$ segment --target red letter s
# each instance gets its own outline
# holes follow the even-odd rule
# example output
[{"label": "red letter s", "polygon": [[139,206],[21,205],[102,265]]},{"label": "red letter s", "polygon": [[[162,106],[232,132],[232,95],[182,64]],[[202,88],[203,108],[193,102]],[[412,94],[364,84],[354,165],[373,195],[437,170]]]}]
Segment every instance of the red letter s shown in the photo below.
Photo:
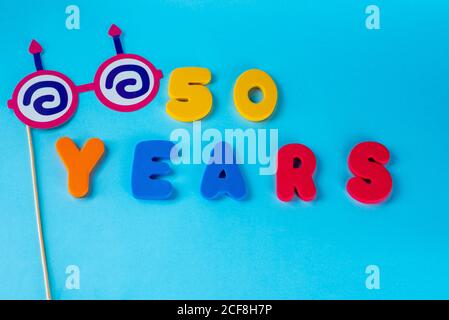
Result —
[{"label": "red letter s", "polygon": [[360,202],[367,204],[374,204],[382,202],[387,199],[392,189],[392,179],[390,174],[384,165],[388,163],[390,156],[388,149],[380,143],[374,142],[364,142],[355,146],[351,152],[348,161],[349,169],[355,176],[348,181],[347,186],[347,190],[351,197]]}]

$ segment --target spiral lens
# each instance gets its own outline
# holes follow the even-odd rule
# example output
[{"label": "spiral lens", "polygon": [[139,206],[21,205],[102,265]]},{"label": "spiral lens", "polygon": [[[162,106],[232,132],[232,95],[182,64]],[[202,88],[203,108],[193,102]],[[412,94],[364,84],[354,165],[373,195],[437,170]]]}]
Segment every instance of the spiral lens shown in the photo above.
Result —
[{"label": "spiral lens", "polygon": [[17,87],[13,96],[15,113],[23,122],[32,127],[41,128],[50,128],[61,124],[67,120],[73,113],[77,103],[77,93],[73,91],[75,87],[71,81],[63,75],[53,71],[38,71],[24,79]]},{"label": "spiral lens", "polygon": [[124,54],[110,59],[101,66],[95,78],[95,91],[101,102],[110,108],[119,111],[134,111],[143,107],[149,103],[154,97],[159,87],[159,75],[155,72],[156,70],[150,62],[139,56],[128,54]]}]

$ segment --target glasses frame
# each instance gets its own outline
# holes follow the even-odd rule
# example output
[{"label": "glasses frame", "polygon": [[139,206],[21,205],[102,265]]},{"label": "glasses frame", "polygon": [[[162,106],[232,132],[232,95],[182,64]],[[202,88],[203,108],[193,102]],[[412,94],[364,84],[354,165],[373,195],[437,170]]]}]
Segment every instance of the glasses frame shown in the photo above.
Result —
[{"label": "glasses frame", "polygon": [[[109,30],[109,34],[113,37],[116,51],[116,55],[106,60],[100,65],[95,74],[93,82],[77,86],[71,79],[62,73],[57,71],[43,69],[40,55],[42,50],[39,44],[33,40],[30,46],[30,51],[34,56],[35,64],[37,71],[31,73],[25,77],[18,83],[13,92],[12,97],[8,102],[8,107],[13,110],[17,118],[27,125],[33,128],[44,129],[50,129],[61,125],[67,122],[75,113],[78,107],[80,93],[94,91],[99,101],[107,107],[115,111],[122,112],[132,112],[140,109],[148,105],[156,96],[160,87],[160,81],[163,76],[162,72],[155,67],[152,63],[140,55],[124,53],[122,47],[120,40],[121,30],[113,24]],[[143,100],[130,105],[122,105],[105,96],[101,87],[101,79],[106,69],[112,64],[125,59],[135,60],[144,65],[150,70],[152,80],[154,81],[149,93]],[[69,89],[67,93],[71,95],[71,100],[69,105],[64,108],[65,112],[59,117],[53,120],[47,121],[36,121],[25,115],[20,108],[21,102],[19,98],[20,93],[24,86],[38,77],[50,76],[59,80],[57,82],[66,84]]]}]

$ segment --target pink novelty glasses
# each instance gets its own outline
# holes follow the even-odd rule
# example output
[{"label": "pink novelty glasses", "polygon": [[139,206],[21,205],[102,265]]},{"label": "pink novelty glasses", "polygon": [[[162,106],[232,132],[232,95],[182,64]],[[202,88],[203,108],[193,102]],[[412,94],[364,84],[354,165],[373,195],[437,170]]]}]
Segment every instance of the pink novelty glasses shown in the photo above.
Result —
[{"label": "pink novelty glasses", "polygon": [[36,71],[23,78],[16,87],[11,98],[8,102],[8,107],[14,110],[17,117],[27,125],[34,128],[47,129],[61,125],[70,119],[77,109],[79,93],[90,91],[94,91],[98,99],[107,107],[116,111],[127,112],[138,110],[149,104],[157,94],[162,76],[162,72],[154,67],[152,63],[139,55],[123,53],[120,37],[121,31],[117,26],[112,25],[109,30],[109,35],[113,38],[115,49],[117,54],[101,64],[96,73],[92,83],[77,86],[66,76],[60,72],[43,69],[41,58],[42,47],[36,41],[32,41],[29,51],[33,54]]}]

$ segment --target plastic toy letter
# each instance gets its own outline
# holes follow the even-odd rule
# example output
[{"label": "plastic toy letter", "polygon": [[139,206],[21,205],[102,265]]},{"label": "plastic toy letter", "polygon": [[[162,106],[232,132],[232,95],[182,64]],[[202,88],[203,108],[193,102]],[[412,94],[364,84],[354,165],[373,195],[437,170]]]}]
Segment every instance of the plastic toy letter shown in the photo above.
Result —
[{"label": "plastic toy letter", "polygon": [[374,204],[382,202],[388,198],[392,190],[392,179],[390,174],[384,166],[390,160],[390,154],[387,148],[381,144],[376,142],[363,142],[354,147],[350,154],[348,161],[349,169],[355,176],[348,181],[347,186],[347,190],[351,197],[360,202],[367,204]]},{"label": "plastic toy letter", "polygon": [[182,68],[178,68],[172,71],[169,82],[169,90],[168,88],[170,99],[166,106],[166,110],[169,115],[177,121],[190,122],[196,121],[202,119],[211,111],[212,105],[212,94],[206,86],[211,80],[212,75],[209,69],[197,67],[186,67]]},{"label": "plastic toy letter", "polygon": [[89,139],[80,151],[73,140],[67,137],[63,137],[57,141],[56,146],[57,151],[67,170],[68,174],[68,189],[70,194],[78,199],[85,196],[89,193],[90,175],[103,155],[105,150],[104,144],[100,139],[96,138]]},{"label": "plastic toy letter", "polygon": [[224,142],[220,142],[213,149],[209,163],[207,166],[202,179],[201,190],[202,195],[207,199],[214,199],[224,194],[225,194],[237,200],[241,200],[245,198],[247,194],[246,186],[241,171],[236,163],[233,151],[230,145]]},{"label": "plastic toy letter", "polygon": [[282,147],[278,152],[278,166],[276,176],[276,189],[278,198],[282,201],[287,202],[291,201],[296,193],[299,197],[301,199],[305,201],[312,201],[316,195],[316,188],[313,179],[313,175],[316,168],[316,159],[312,151],[307,147],[301,144],[289,144]]},{"label": "plastic toy letter", "polygon": [[[274,112],[277,102],[278,93],[276,85],[272,78],[268,74],[261,70],[255,69],[251,69],[241,74],[234,85],[234,103],[239,113],[248,120],[256,122],[265,120]],[[259,89],[263,95],[263,99],[258,102],[253,102],[249,96],[252,89]]]},{"label": "plastic toy letter", "polygon": [[169,160],[171,150],[175,144],[169,141],[157,140],[153,140],[151,141],[143,141],[136,145],[132,173],[132,191],[135,198],[146,200],[163,200],[171,197],[173,190],[172,186],[169,182],[156,178],[159,176],[166,175],[173,172],[168,164],[158,160]]}]

